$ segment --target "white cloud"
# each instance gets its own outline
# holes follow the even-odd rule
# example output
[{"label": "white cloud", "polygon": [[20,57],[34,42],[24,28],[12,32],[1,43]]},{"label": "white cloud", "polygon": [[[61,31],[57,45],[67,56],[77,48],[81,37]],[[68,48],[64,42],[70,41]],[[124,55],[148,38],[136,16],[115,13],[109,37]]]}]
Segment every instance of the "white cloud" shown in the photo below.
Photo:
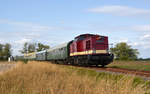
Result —
[{"label": "white cloud", "polygon": [[150,34],[146,34],[142,36],[141,35],[140,40],[142,40],[149,41],[150,39]]},{"label": "white cloud", "polygon": [[0,24],[6,24],[11,25],[17,28],[20,28],[25,31],[48,31],[56,29],[58,29],[50,26],[45,26],[33,23],[29,22],[21,22],[13,21],[2,19],[0,19]]},{"label": "white cloud", "polygon": [[95,8],[88,9],[89,12],[96,13],[104,13],[120,16],[131,16],[146,15],[150,15],[150,10],[146,9],[135,8],[133,7],[125,6],[115,5],[111,5],[109,6],[103,6]]},{"label": "white cloud", "polygon": [[150,42],[146,41],[136,41],[138,42],[134,42],[131,44],[134,48],[138,49],[139,53],[140,51],[139,57],[145,58],[149,58],[150,49],[149,51],[150,47]]},{"label": "white cloud", "polygon": [[[24,43],[27,42],[43,42],[41,43],[45,42],[50,41],[52,42],[55,39],[50,39],[51,37],[47,36],[52,33],[52,36],[54,32],[53,31],[55,31],[59,29],[59,26],[58,28],[56,27],[46,26],[34,23],[28,22],[23,22],[13,21],[2,19],[0,19],[0,24],[8,25],[6,26],[11,29],[8,31],[6,31],[7,29],[3,32],[0,32],[0,41],[1,39],[0,43],[8,43],[12,44],[13,52],[14,56],[15,55],[20,53],[18,51],[22,49]],[[48,32],[50,32],[51,30],[51,33]],[[48,39],[45,39],[46,38]],[[42,40],[44,41],[41,41]]]},{"label": "white cloud", "polygon": [[[69,31],[73,30],[72,31],[75,29],[71,27],[57,26],[49,26],[41,25],[36,23],[28,22],[21,22],[2,19],[0,19],[0,25],[2,24],[8,27],[4,29],[3,32],[0,32],[0,41],[1,39],[0,43],[10,43],[12,46],[14,56],[20,54],[19,50],[21,50],[23,46],[24,43],[26,42],[33,43],[31,42],[35,43],[39,42],[45,44],[50,45],[51,47],[56,45],[57,44],[64,42],[65,41],[66,43],[71,36],[67,36],[65,39],[66,33],[71,35],[73,36],[72,32]],[[64,32],[59,32],[59,31],[63,31]]]},{"label": "white cloud", "polygon": [[135,46],[139,46],[140,44],[138,42],[134,42],[129,45]]},{"label": "white cloud", "polygon": [[26,38],[23,38],[23,39],[15,41],[16,44],[20,44],[21,45],[25,43],[25,42],[29,42],[33,39]]},{"label": "white cloud", "polygon": [[[96,29],[92,25],[91,29],[90,27],[83,28],[79,27],[74,28],[70,27],[60,27],[46,26],[34,23],[28,22],[21,22],[6,20],[0,20],[0,24],[5,24],[9,28],[8,32],[7,29],[3,32],[0,32],[0,43],[2,43],[1,41],[7,42],[12,44],[13,46],[13,52],[16,56],[16,54],[20,54],[18,51],[22,49],[24,43],[27,42],[39,42],[47,44],[51,46],[51,47],[61,43],[66,42],[69,40],[73,39],[74,37],[75,36],[80,34],[90,32],[88,33],[93,33],[97,34],[98,33],[104,35],[108,35],[110,39],[110,37],[114,36],[110,41],[114,40],[112,43],[125,42],[132,45],[133,47],[141,49],[145,49],[150,48],[148,41],[147,41],[143,43],[142,40],[142,39],[144,40],[148,39],[150,35],[146,35],[146,34],[141,37],[141,41],[139,37],[139,39],[135,41],[136,40],[129,39],[132,37],[128,37],[131,35],[130,34],[134,35],[136,34],[132,34],[136,32],[132,32],[129,33],[128,31],[148,31],[148,29],[150,25],[129,26],[108,26],[105,28],[106,26],[102,26],[99,28],[100,25],[98,25]],[[105,31],[110,31],[108,32],[103,32]],[[128,34],[123,34],[127,32]],[[134,39],[136,37],[134,36],[133,36]],[[115,39],[114,38],[115,36],[117,38]],[[137,37],[140,35],[135,36]],[[146,27],[147,29],[144,28]],[[61,31],[63,32],[58,32]],[[79,32],[74,32],[77,31]],[[5,33],[7,32],[7,34]],[[139,32],[141,33],[143,32]],[[143,34],[139,34],[141,35]],[[142,29],[139,29],[140,28]],[[13,31],[10,31],[11,30]],[[119,32],[121,33],[118,33]],[[68,37],[65,37],[66,36]]]},{"label": "white cloud", "polygon": [[122,38],[118,41],[121,42],[126,42],[126,43],[130,41],[126,38]]},{"label": "white cloud", "polygon": [[150,42],[146,41],[140,41],[138,42],[133,42],[132,45],[142,49],[150,49]]},{"label": "white cloud", "polygon": [[132,29],[136,31],[144,31],[148,32],[149,31],[150,33],[150,25],[135,25],[137,26],[133,26]]}]

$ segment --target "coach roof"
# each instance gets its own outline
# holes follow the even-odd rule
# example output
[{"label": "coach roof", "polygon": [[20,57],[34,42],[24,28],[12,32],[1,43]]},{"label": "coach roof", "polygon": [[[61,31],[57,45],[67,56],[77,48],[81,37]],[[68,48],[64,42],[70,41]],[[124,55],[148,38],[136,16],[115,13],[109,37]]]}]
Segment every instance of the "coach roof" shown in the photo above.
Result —
[{"label": "coach roof", "polygon": [[46,52],[46,50],[41,51],[35,53],[38,54]]},{"label": "coach roof", "polygon": [[69,42],[65,43],[64,43],[54,47],[47,50],[48,52],[54,50],[54,49],[58,49],[62,48],[67,47],[68,43]]}]

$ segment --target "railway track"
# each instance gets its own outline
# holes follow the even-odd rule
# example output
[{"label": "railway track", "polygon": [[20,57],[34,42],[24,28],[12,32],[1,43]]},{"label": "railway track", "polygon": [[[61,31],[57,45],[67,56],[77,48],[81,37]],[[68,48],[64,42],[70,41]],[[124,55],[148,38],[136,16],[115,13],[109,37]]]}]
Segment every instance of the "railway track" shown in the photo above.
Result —
[{"label": "railway track", "polygon": [[118,68],[104,67],[106,68],[91,66],[93,67],[87,67],[79,66],[75,66],[73,67],[87,68],[85,69],[95,70],[97,72],[104,72],[112,74],[119,74],[117,75],[122,74],[131,75],[143,78],[145,80],[150,80],[150,71],[142,71],[136,70],[126,69]]},{"label": "railway track", "polygon": [[111,68],[109,67],[103,68],[89,67],[90,69],[101,70],[102,70],[110,72],[114,72],[126,74],[130,74],[142,76],[149,77],[150,79],[150,71],[144,71],[132,70],[128,69],[116,68]]}]

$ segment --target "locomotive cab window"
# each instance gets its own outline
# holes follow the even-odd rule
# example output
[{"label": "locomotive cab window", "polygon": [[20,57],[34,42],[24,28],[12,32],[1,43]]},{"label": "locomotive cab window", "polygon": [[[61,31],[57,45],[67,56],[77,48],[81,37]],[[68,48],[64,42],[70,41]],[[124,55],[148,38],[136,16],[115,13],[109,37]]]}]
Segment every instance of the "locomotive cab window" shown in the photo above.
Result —
[{"label": "locomotive cab window", "polygon": [[100,36],[101,37],[97,37],[96,40],[97,43],[101,43],[104,42],[104,37]]},{"label": "locomotive cab window", "polygon": [[86,48],[87,50],[91,48],[90,47],[91,44],[89,39],[87,42],[86,40]]}]

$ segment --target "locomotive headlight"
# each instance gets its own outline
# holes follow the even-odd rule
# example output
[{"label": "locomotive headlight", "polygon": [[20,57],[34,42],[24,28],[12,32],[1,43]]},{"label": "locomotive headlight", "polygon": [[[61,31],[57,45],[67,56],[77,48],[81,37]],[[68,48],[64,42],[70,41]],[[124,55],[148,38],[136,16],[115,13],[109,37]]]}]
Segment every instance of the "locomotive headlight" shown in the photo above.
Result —
[{"label": "locomotive headlight", "polygon": [[94,55],[96,52],[96,50],[93,50]]}]

